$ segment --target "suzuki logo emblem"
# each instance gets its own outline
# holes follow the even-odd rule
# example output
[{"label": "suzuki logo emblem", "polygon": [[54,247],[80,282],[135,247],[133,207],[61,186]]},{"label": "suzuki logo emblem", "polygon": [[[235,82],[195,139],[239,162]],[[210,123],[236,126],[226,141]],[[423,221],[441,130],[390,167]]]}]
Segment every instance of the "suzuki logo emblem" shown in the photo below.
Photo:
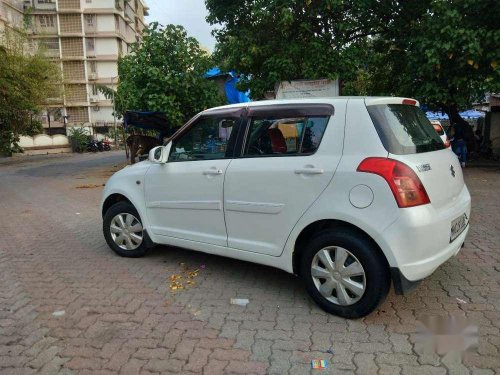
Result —
[{"label": "suzuki logo emblem", "polygon": [[454,168],[451,164],[450,169],[450,171],[452,176],[453,176],[454,178],[456,173]]}]

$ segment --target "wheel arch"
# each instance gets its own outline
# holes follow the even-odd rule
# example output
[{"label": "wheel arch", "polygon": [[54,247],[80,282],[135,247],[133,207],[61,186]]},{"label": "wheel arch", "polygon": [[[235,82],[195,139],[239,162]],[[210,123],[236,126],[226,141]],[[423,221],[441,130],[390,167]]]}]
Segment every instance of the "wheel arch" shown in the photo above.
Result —
[{"label": "wheel arch", "polygon": [[104,201],[102,205],[102,217],[104,217],[109,208],[115,204],[116,203],[123,201],[127,202],[133,205],[133,204],[127,197],[122,194],[118,193],[113,193],[108,196]]},{"label": "wheel arch", "polygon": [[374,245],[374,247],[379,253],[385,261],[389,273],[391,270],[388,258],[379,245],[366,231],[351,223],[342,220],[330,219],[322,219],[311,223],[302,229],[295,242],[293,250],[292,261],[293,270],[294,274],[298,274],[300,267],[300,263],[307,241],[311,239],[315,234],[327,229],[334,229],[345,228],[356,232]]}]

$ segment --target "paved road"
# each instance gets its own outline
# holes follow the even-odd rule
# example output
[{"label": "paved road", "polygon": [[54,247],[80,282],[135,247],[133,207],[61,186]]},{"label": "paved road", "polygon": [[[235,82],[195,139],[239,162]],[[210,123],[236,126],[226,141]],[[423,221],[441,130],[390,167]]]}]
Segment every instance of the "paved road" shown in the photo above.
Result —
[{"label": "paved road", "polygon": [[[256,373],[297,374],[316,373],[353,374],[500,374],[500,175],[498,169],[466,169],[466,178],[473,197],[472,227],[465,246],[459,255],[449,261],[406,298],[391,294],[380,309],[362,320],[350,321],[326,314],[312,303],[298,279],[281,271],[230,259],[161,246],[140,259],[127,259],[116,256],[109,250],[102,236],[99,204],[102,185],[110,174],[125,162],[121,152],[93,155],[69,155],[51,158],[21,160],[12,165],[3,162],[0,169],[0,373],[91,374],[123,373],[242,374]],[[418,319],[425,315],[449,315],[465,317],[479,328],[479,344],[461,357],[455,353],[439,356],[420,344],[416,332]],[[310,361],[315,358],[328,359],[328,370],[310,370]],[[230,298],[248,298],[251,302],[245,307],[231,305]],[[172,292],[173,281],[187,287]]]}]

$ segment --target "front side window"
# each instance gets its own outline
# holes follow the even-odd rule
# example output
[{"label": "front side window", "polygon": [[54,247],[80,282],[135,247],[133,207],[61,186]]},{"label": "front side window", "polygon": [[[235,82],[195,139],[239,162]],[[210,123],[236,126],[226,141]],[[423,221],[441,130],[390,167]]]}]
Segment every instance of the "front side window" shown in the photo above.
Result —
[{"label": "front side window", "polygon": [[311,154],[315,152],[319,146],[327,124],[329,117],[325,116],[317,117],[279,118],[280,119],[264,118],[252,118],[248,132],[243,156],[271,156],[305,154]]},{"label": "front side window", "polygon": [[183,134],[178,138],[174,140],[172,146],[169,158],[169,161],[183,161],[206,160],[223,159],[228,157],[232,157],[232,153],[236,135],[236,125],[238,121],[236,118],[207,117],[200,119],[195,123]]}]

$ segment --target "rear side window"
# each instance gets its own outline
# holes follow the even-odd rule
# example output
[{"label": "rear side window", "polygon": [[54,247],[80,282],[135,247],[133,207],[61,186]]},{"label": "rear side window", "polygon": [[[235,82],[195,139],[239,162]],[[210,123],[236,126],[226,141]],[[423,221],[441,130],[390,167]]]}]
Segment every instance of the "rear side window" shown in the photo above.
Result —
[{"label": "rear side window", "polygon": [[445,145],[432,125],[423,112],[416,106],[400,104],[390,104],[386,105],[380,105],[366,106],[369,114],[376,128],[378,134],[386,150],[390,153],[399,155],[420,153],[444,149]]},{"label": "rear side window", "polygon": [[266,118],[256,117],[252,118],[248,131],[243,156],[273,156],[286,155],[311,154],[315,152],[319,146],[325,130],[329,117],[327,116],[319,116],[320,117],[274,118]]}]

